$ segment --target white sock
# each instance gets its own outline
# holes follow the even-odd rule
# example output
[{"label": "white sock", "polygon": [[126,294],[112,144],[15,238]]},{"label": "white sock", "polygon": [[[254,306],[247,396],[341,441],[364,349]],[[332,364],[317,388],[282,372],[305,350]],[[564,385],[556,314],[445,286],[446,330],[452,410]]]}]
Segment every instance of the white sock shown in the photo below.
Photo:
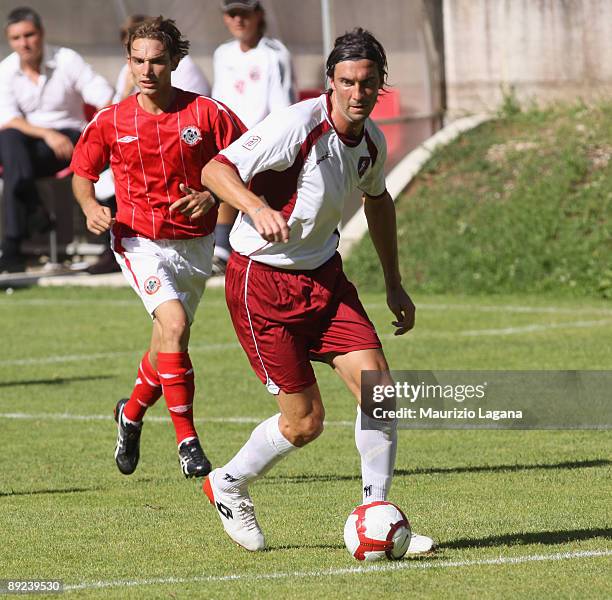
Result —
[{"label": "white sock", "polygon": [[280,431],[278,424],[280,413],[259,424],[253,431],[248,441],[226,465],[220,468],[220,477],[215,478],[215,483],[223,490],[228,492],[237,491],[263,475],[279,461],[296,447],[287,440]]},{"label": "white sock", "polygon": [[355,430],[355,437],[356,445],[361,457],[361,463],[363,491],[363,503],[386,500],[391,486],[397,449],[397,423],[393,420],[383,431],[375,429],[362,429],[362,418],[364,427],[370,420],[380,426],[380,421],[373,420],[361,411],[358,406]]}]

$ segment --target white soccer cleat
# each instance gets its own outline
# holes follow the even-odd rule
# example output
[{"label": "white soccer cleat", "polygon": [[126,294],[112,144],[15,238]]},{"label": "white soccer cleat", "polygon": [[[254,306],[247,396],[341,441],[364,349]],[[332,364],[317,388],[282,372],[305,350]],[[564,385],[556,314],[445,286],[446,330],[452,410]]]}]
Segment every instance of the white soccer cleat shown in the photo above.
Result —
[{"label": "white soccer cleat", "polygon": [[232,493],[222,491],[215,484],[215,479],[223,474],[219,469],[214,469],[204,481],[203,490],[212,505],[216,507],[225,530],[231,539],[241,546],[250,551],[259,551],[265,549],[265,542],[263,534],[256,518],[253,503],[247,491]]},{"label": "white soccer cleat", "polygon": [[406,554],[412,556],[425,555],[434,552],[436,548],[434,540],[430,537],[413,533],[411,537],[410,543]]}]

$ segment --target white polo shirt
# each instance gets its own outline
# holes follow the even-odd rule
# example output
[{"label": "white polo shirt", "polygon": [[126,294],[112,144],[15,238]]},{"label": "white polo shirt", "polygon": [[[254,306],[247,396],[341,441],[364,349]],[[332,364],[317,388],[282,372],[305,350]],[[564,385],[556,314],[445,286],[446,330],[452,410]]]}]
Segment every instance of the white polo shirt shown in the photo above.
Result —
[{"label": "white polo shirt", "polygon": [[36,84],[21,70],[19,56],[14,52],[0,63],[0,128],[12,119],[18,117],[24,118],[32,125],[59,130],[69,128],[82,130],[86,123],[83,111],[84,102],[99,108],[110,102],[114,91],[109,83],[100,75],[94,72],[91,66],[76,52],[71,49],[44,45],[40,77]]},{"label": "white polo shirt", "polygon": [[325,94],[317,98],[307,100],[273,113],[221,152],[215,159],[234,167],[241,178],[256,195],[264,197],[271,207],[282,212],[291,231],[288,244],[266,242],[256,230],[251,219],[242,212],[238,215],[230,236],[230,242],[234,250],[261,263],[286,269],[310,270],[318,267],[334,256],[339,240],[338,225],[341,219],[345,200],[358,188],[370,196],[379,196],[385,192],[384,164],[386,156],[386,144],[382,132],[370,119],[366,119],[362,136],[359,140],[348,140],[337,133],[332,122],[330,98]]},{"label": "white polo shirt", "polygon": [[243,52],[238,41],[234,40],[223,44],[216,49],[213,57],[214,79],[212,97],[221,101],[231,108],[249,129],[259,122],[273,110],[289,106],[295,100],[294,96],[290,53],[281,41],[263,36],[255,48]]}]

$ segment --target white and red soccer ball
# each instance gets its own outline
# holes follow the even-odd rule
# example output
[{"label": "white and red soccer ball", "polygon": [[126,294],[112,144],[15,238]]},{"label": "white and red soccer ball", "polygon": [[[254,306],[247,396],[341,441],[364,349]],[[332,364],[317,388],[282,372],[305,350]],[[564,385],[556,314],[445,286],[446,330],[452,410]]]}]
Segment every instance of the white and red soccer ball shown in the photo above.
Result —
[{"label": "white and red soccer ball", "polygon": [[378,501],[358,506],[349,516],[344,527],[344,540],[349,553],[358,560],[374,561],[383,559],[400,560],[406,553],[410,544],[411,532],[409,521],[401,509],[392,503],[383,501]]}]

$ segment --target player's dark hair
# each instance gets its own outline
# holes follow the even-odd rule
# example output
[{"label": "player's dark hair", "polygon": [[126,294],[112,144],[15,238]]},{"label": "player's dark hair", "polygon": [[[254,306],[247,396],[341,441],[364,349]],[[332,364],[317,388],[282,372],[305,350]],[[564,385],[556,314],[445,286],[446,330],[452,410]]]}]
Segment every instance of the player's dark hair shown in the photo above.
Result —
[{"label": "player's dark hair", "polygon": [[17,23],[25,21],[29,21],[41,32],[43,28],[42,21],[38,13],[29,7],[19,7],[12,10],[7,17],[5,25],[5,30],[10,26]]},{"label": "player's dark hair", "polygon": [[160,41],[168,52],[171,60],[177,59],[177,62],[188,54],[190,44],[188,40],[182,38],[182,34],[177,28],[174,20],[164,18],[161,16],[147,19],[145,21],[135,24],[130,30],[125,46],[130,57],[133,39],[151,39]]},{"label": "player's dark hair", "polygon": [[387,60],[385,50],[378,40],[368,31],[360,27],[350,32],[347,32],[335,40],[335,44],[326,62],[326,73],[328,77],[333,79],[335,67],[339,62],[348,61],[353,61],[365,59],[372,60],[377,66],[380,78],[380,88],[382,89],[387,81]]}]

